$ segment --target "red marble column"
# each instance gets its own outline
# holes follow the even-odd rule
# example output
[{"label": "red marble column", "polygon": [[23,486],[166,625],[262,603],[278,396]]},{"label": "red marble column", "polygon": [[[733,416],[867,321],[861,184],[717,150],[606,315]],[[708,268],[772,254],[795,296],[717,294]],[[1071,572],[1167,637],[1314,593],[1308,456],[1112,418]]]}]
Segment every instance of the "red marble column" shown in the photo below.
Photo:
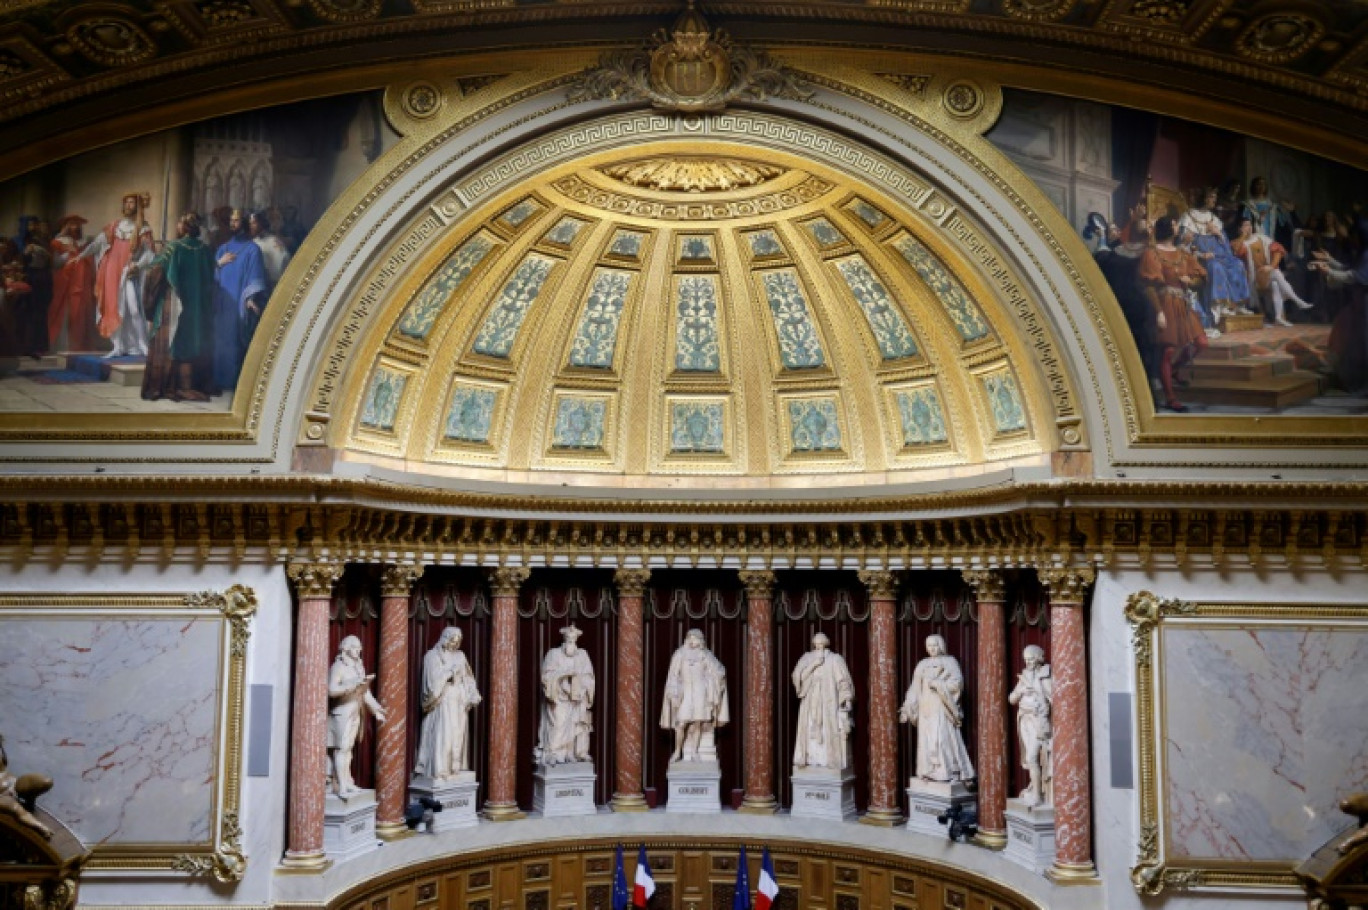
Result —
[{"label": "red marble column", "polygon": [[905,821],[900,811],[897,795],[897,713],[898,707],[896,667],[895,606],[898,580],[894,573],[885,571],[860,571],[859,578],[869,589],[870,617],[869,644],[869,754],[870,758],[869,807],[860,820],[864,824],[892,827]]},{"label": "red marble column", "polygon": [[1007,795],[1007,739],[1006,632],[1004,614],[1004,584],[1000,572],[975,570],[962,572],[965,581],[976,591],[978,622],[977,638],[976,725],[978,732],[978,752],[977,756],[979,829],[974,842],[991,849],[1002,849],[1008,844],[1004,812]]},{"label": "red marble column", "polygon": [[1048,875],[1058,883],[1095,882],[1096,872],[1091,856],[1091,788],[1088,731],[1088,706],[1083,607],[1094,574],[1092,568],[1043,569],[1038,574],[1050,598],[1050,630],[1052,675],[1054,681],[1052,711],[1053,737],[1053,792],[1056,830],[1056,860]]},{"label": "red marble column", "polygon": [[745,795],[740,811],[753,814],[774,814],[779,807],[774,795],[773,676],[773,635],[772,594],[775,581],[774,573],[769,571],[743,571],[738,574],[747,594],[747,637],[745,761]]},{"label": "red marble column", "polygon": [[327,563],[288,565],[287,574],[296,589],[298,604],[296,632],[293,704],[291,721],[290,794],[288,847],[282,865],[321,870],[329,865],[323,851],[324,818],[327,780],[328,656],[328,625],[332,587],[342,574],[342,565]]},{"label": "red marble column", "polygon": [[502,567],[491,572],[492,606],[492,657],[490,691],[490,732],[489,789],[482,813],[490,821],[507,821],[526,817],[516,803],[518,693],[517,612],[518,592],[530,573],[525,567]]},{"label": "red marble column", "polygon": [[386,840],[404,835],[408,830],[404,820],[407,787],[405,751],[407,742],[406,728],[409,711],[408,686],[408,665],[410,594],[412,586],[422,573],[422,568],[405,564],[385,567],[382,586],[379,668],[379,700],[387,715],[386,721],[378,727],[376,773],[377,809],[376,834]]},{"label": "red marble column", "polygon": [[620,569],[614,574],[618,590],[617,639],[617,659],[616,750],[615,754],[616,776],[611,806],[614,812],[639,812],[648,809],[643,790],[644,708],[644,592],[651,573],[644,569]]}]

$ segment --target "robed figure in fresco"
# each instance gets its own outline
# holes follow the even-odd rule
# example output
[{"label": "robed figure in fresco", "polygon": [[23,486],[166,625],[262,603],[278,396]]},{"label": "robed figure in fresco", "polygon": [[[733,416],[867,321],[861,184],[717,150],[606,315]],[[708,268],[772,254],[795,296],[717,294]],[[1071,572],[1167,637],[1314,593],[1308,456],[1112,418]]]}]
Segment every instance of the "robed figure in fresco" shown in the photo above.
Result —
[{"label": "robed figure in fresco", "polygon": [[444,629],[437,643],[423,658],[421,708],[424,714],[414,772],[415,777],[426,777],[436,781],[448,780],[471,769],[470,758],[469,712],[481,699],[470,664],[461,650],[462,634],[456,626]]},{"label": "robed figure in fresco", "polygon": [[541,679],[544,701],[534,760],[544,765],[589,761],[590,735],[593,729],[591,710],[594,702],[596,680],[588,656],[576,643],[582,632],[572,625],[561,630],[563,643],[546,654],[541,667]]},{"label": "robed figure in fresco", "polygon": [[234,210],[230,217],[229,228],[232,236],[218,248],[215,255],[217,266],[217,289],[214,304],[214,342],[213,377],[215,386],[221,390],[234,390],[267,293],[268,283],[260,248],[248,237],[246,221],[241,212]]},{"label": "robed figure in fresco", "polygon": [[855,691],[854,681],[843,658],[829,650],[829,638],[818,632],[812,639],[812,649],[800,658],[792,674],[792,679],[800,704],[797,723],[793,764],[795,769],[812,768],[844,769],[850,766],[849,736],[853,728],[851,717]]},{"label": "robed figure in fresco", "polygon": [[715,729],[729,722],[725,668],[707,647],[702,630],[694,629],[687,633],[685,641],[673,654],[667,676],[660,726],[675,731],[675,748],[671,761],[716,761]]},{"label": "robed figure in fresco", "polygon": [[963,714],[961,705],[964,677],[957,659],[947,653],[944,639],[938,635],[931,635],[924,641],[928,656],[919,662],[900,711],[900,720],[917,726],[916,776],[925,780],[942,782],[974,780],[975,773],[961,734]]},{"label": "robed figure in fresco", "polygon": [[140,270],[154,259],[152,230],[142,216],[150,202],[149,193],[126,193],[122,199],[122,218],[108,224],[81,253],[81,257],[93,257],[96,264],[95,294],[97,302],[97,322],[99,334],[110,341],[113,349],[105,356],[146,356],[148,347],[148,331],[142,308],[142,276]]},{"label": "robed figure in fresco", "polygon": [[141,397],[151,400],[168,397],[178,401],[208,401],[212,379],[209,374],[212,354],[212,308],[215,264],[212,253],[200,238],[201,224],[198,214],[189,211],[178,220],[176,239],[168,242],[149,268],[144,298],[144,309],[152,333]]},{"label": "robed figure in fresco", "polygon": [[80,256],[90,242],[83,238],[82,227],[88,220],[75,214],[63,217],[57,224],[57,235],[50,243],[53,260],[53,297],[48,316],[49,349],[55,351],[90,351],[95,349],[95,266],[93,260]]}]

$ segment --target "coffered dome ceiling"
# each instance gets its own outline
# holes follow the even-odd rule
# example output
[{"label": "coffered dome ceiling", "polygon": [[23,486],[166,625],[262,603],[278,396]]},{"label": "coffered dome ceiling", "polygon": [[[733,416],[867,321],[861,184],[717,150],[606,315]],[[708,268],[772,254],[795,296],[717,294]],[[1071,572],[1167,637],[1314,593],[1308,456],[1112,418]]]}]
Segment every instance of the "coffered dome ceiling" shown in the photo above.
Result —
[{"label": "coffered dome ceiling", "polygon": [[978,274],[954,260],[934,229],[874,191],[800,159],[722,143],[679,147],[665,143],[631,148],[547,172],[462,219],[409,274],[384,306],[350,377],[333,440],[351,459],[383,462],[406,470],[520,481],[608,482],[605,473],[632,485],[752,485],[806,483],[800,477],[840,473],[846,482],[888,482],[898,477],[1034,456],[1054,447],[1048,400],[1035,364]]}]

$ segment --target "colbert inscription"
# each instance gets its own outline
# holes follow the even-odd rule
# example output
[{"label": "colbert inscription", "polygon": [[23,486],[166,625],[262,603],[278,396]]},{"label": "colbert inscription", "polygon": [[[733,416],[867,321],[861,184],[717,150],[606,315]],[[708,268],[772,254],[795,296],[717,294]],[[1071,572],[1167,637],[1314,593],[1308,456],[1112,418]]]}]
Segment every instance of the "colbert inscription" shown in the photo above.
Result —
[{"label": "colbert inscription", "polygon": [[685,795],[705,795],[710,792],[710,788],[705,786],[684,786],[679,788],[679,793]]}]

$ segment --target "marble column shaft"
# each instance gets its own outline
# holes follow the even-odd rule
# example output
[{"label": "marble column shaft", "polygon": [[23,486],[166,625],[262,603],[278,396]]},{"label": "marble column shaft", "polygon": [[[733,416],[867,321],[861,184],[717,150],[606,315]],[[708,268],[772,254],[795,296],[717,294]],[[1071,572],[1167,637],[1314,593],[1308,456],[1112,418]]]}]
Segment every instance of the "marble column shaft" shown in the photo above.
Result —
[{"label": "marble column shaft", "polygon": [[617,681],[615,759],[616,773],[612,807],[615,812],[645,811],[647,807],[643,790],[644,710],[644,622],[643,605],[645,588],[651,573],[643,569],[621,569],[615,573],[615,582],[618,588],[617,641]]},{"label": "marble column shaft", "polygon": [[324,822],[327,782],[328,654],[329,616],[332,588],[343,568],[335,564],[291,564],[286,571],[298,595],[298,611],[296,623],[294,687],[291,732],[289,831],[285,865],[320,869],[327,865],[323,850]]},{"label": "marble column shaft", "polygon": [[1088,731],[1086,657],[1083,617],[1086,592],[1094,577],[1091,569],[1044,569],[1038,574],[1050,597],[1051,667],[1054,682],[1052,712],[1053,738],[1053,791],[1056,831],[1056,858],[1049,877],[1060,882],[1095,880],[1096,874],[1091,857],[1091,791]]},{"label": "marble column shaft", "polygon": [[387,839],[404,834],[408,830],[404,820],[407,793],[406,730],[409,711],[408,688],[408,671],[410,592],[413,584],[421,574],[421,568],[400,565],[385,567],[382,585],[378,698],[387,715],[387,721],[378,727],[376,751],[377,835]]},{"label": "marble column shaft", "polygon": [[897,578],[892,572],[860,571],[859,578],[869,589],[870,620],[869,641],[869,807],[860,822],[873,825],[892,826],[903,821],[897,797],[897,697],[895,620]]},{"label": "marble column shaft", "polygon": [[488,793],[483,810],[484,817],[496,821],[513,820],[526,816],[518,807],[516,799],[516,780],[518,736],[518,694],[517,609],[519,589],[530,573],[526,568],[503,567],[491,573],[492,601],[492,651],[490,685],[490,711]]},{"label": "marble column shaft", "polygon": [[1003,581],[999,573],[990,571],[965,571],[964,578],[976,591],[978,622],[977,636],[976,725],[979,740],[977,753],[979,830],[976,841],[984,846],[1000,850],[1007,845],[1005,814],[1008,781],[1007,742],[1008,733],[1006,669],[1007,665],[1004,593]]},{"label": "marble column shaft", "polygon": [[745,760],[745,793],[741,811],[758,814],[769,814],[777,811],[778,804],[774,794],[773,677],[773,592],[775,577],[771,571],[743,571],[739,574],[747,595],[747,645]]}]

